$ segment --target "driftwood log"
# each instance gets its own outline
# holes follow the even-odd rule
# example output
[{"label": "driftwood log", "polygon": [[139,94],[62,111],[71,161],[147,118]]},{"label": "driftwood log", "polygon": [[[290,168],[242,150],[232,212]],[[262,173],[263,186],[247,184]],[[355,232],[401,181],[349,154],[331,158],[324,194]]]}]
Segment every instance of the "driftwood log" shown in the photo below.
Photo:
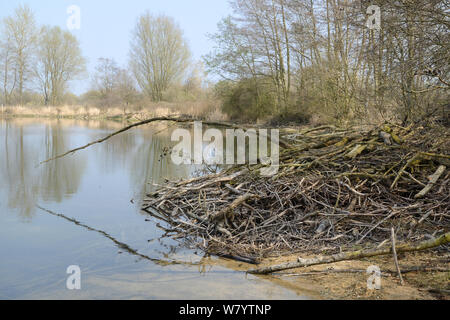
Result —
[{"label": "driftwood log", "polygon": [[[418,128],[414,127],[389,129],[385,127],[339,129],[330,125],[317,128],[280,128],[280,136],[291,143],[292,147],[280,149],[279,173],[272,177],[263,177],[258,174],[259,165],[226,167],[218,173],[205,175],[183,181],[170,181],[159,185],[143,200],[142,209],[149,214],[159,212],[158,216],[173,229],[177,229],[176,235],[168,233],[167,237],[186,240],[186,245],[195,246],[211,254],[245,255],[258,260],[268,257],[298,252],[319,253],[326,249],[334,252],[338,250],[351,251],[354,244],[360,244],[369,248],[391,237],[391,228],[395,225],[398,242],[416,243],[422,240],[425,235],[449,232],[449,176],[445,171],[428,192],[420,200],[413,197],[430,183],[430,177],[440,165],[444,165],[450,160],[448,140],[442,128]],[[393,143],[387,144],[380,136],[380,131],[391,136]]]},{"label": "driftwood log", "polygon": [[[317,265],[327,264],[342,261],[355,260],[377,256],[392,254],[394,250],[391,248],[385,248],[387,249],[364,250],[349,252],[328,256],[321,256],[314,258],[306,259],[298,258],[298,261],[276,265],[255,269],[248,270],[248,273],[255,274],[268,274],[279,271]],[[396,247],[398,253],[421,251],[438,247],[439,246],[444,245],[450,242],[450,233],[446,233],[438,238],[422,242],[417,245],[409,245],[407,244]]]}]

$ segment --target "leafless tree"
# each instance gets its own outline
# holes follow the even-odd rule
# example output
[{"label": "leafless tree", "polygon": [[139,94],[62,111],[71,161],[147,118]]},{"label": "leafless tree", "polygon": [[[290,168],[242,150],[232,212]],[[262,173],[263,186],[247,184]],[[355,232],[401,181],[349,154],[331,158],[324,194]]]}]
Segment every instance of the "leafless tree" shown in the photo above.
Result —
[{"label": "leafless tree", "polygon": [[158,101],[162,100],[164,91],[177,81],[183,77],[189,63],[191,54],[187,43],[183,36],[182,31],[172,18],[163,15],[159,16],[153,16],[148,12],[140,17],[133,32],[133,37],[131,42],[130,59],[131,69],[141,89],[154,101]]},{"label": "leafless tree", "polygon": [[134,81],[128,70],[120,68],[113,59],[104,58],[100,58],[93,78],[93,89],[99,93],[100,105],[109,107],[122,104],[126,106],[134,101],[137,93]]},{"label": "leafless tree", "polygon": [[32,81],[32,72],[33,62],[36,46],[37,35],[35,19],[32,10],[27,6],[19,6],[12,16],[6,17],[3,21],[2,57],[3,77],[3,93],[8,103],[12,90],[16,89],[19,104],[23,104],[23,96],[26,85]]},{"label": "leafless tree", "polygon": [[38,52],[38,59],[35,71],[38,80],[39,86],[43,94],[45,104],[57,105],[60,101],[67,87],[68,82],[83,74],[85,70],[85,60],[82,55],[78,40],[69,32],[61,30],[61,28],[45,26],[41,28],[40,37],[40,44]]},{"label": "leafless tree", "polygon": [[3,99],[2,104],[7,105],[11,104],[11,98],[16,86],[17,82],[17,73],[15,68],[15,64],[13,64],[12,45],[11,38],[4,32],[5,38],[0,40],[0,82],[2,85],[2,95]]},{"label": "leafless tree", "polygon": [[[366,120],[368,114],[378,114],[384,117],[394,117],[408,121],[420,114],[428,113],[423,107],[436,104],[448,98],[449,82],[449,3],[445,0],[381,0],[371,1],[347,0],[231,0],[234,14],[221,22],[217,33],[210,37],[216,42],[215,50],[205,57],[209,70],[232,82],[253,79],[257,99],[264,93],[262,79],[270,79],[278,100],[276,112],[285,113],[288,109],[315,113],[319,112],[337,120],[358,117]],[[367,9],[369,5],[377,5],[381,10],[381,30],[371,29],[366,26],[368,18]]]}]

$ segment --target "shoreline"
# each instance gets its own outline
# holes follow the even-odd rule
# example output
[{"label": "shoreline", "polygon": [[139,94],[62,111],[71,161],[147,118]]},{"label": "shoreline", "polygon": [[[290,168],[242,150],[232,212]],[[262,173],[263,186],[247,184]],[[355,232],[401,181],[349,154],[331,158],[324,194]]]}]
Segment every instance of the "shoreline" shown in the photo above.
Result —
[{"label": "shoreline", "polygon": [[[404,285],[401,285],[397,274],[392,256],[382,256],[359,260],[337,262],[330,264],[298,268],[274,273],[270,275],[257,275],[271,281],[280,283],[280,285],[301,291],[306,283],[320,291],[320,298],[324,299],[341,300],[353,299],[360,300],[403,300],[407,299],[418,300],[448,300],[450,297],[448,284],[450,280],[450,272],[448,268],[449,256],[439,257],[434,250],[427,252],[415,252],[407,254],[401,256],[400,268],[404,279]],[[369,289],[367,285],[373,273],[368,273],[369,267],[377,266],[381,271],[381,285],[379,289]],[[291,254],[271,258],[267,258],[262,261],[261,266],[267,266],[296,260],[300,254]],[[314,252],[301,254],[302,257],[307,256],[314,257]]]},{"label": "shoreline", "polygon": [[24,119],[33,119],[56,120],[60,120],[58,119],[64,120],[97,121],[113,121],[117,122],[132,119],[136,114],[131,114],[111,116],[102,116],[80,115],[64,115],[60,116],[50,115],[28,114],[20,115],[2,115],[0,112],[0,120]]},{"label": "shoreline", "polygon": [[216,120],[224,120],[225,116],[220,111],[217,103],[209,101],[190,101],[186,102],[169,102],[149,103],[142,106],[123,106],[101,107],[82,105],[41,106],[0,106],[0,119],[15,118],[44,118],[67,119],[94,120],[116,120],[116,121],[133,119],[138,121],[147,118],[167,116],[180,116],[188,114],[200,118],[213,118]]},{"label": "shoreline", "polygon": [[86,120],[105,120],[118,121],[129,120],[136,117],[136,119],[164,115],[174,116],[179,114],[175,112],[171,112],[167,109],[160,109],[148,110],[144,109],[140,110],[129,110],[121,111],[117,109],[100,110],[96,108],[82,107],[78,108],[56,107],[48,107],[34,111],[35,107],[29,108],[25,107],[18,110],[13,109],[13,107],[9,107],[5,110],[0,110],[0,119],[36,118],[37,119],[63,119]]}]

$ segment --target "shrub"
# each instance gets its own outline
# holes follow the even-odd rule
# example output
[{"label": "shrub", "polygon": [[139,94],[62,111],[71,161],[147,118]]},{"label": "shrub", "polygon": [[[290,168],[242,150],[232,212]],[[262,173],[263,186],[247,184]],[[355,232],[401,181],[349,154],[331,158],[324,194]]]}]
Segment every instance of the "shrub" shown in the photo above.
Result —
[{"label": "shrub", "polygon": [[272,87],[267,79],[245,79],[235,83],[228,81],[222,81],[217,84],[215,88],[216,95],[222,100],[222,111],[229,116],[230,120],[255,121],[266,118],[276,112],[276,96]]}]

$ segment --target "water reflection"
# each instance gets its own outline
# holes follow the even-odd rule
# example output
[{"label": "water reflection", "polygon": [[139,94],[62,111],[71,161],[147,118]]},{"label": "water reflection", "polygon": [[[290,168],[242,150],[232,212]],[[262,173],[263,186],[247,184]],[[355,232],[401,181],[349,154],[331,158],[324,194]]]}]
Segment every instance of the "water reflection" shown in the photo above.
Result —
[{"label": "water reflection", "polygon": [[[51,201],[61,202],[64,198],[76,193],[80,185],[81,179],[86,167],[86,155],[80,155],[76,158],[70,157],[49,162],[44,165],[40,165],[36,168],[41,171],[39,174],[40,181],[39,182],[42,198],[45,201],[53,200]],[[45,145],[44,158],[54,157],[68,149],[70,137],[68,133],[63,130],[61,124],[46,126],[45,131],[45,138],[44,147]],[[36,166],[36,162],[32,164]]]},{"label": "water reflection", "polygon": [[65,150],[70,146],[69,135],[65,134],[60,123],[40,125],[27,125],[19,121],[11,123],[7,121],[2,123],[0,134],[0,151],[0,178],[2,182],[2,188],[6,189],[8,207],[18,210],[19,217],[30,220],[34,215],[37,199],[60,201],[65,197],[77,191],[86,162],[85,157],[69,158],[53,162],[46,166],[38,166],[39,160],[46,157],[51,157]]},{"label": "water reflection", "polygon": [[98,164],[102,172],[108,174],[125,170],[129,175],[129,184],[133,186],[137,202],[146,194],[154,190],[156,184],[164,183],[165,179],[177,179],[189,177],[195,168],[174,165],[170,158],[169,149],[172,144],[170,140],[170,130],[164,130],[159,127],[136,129],[117,136],[96,147],[95,152],[87,152],[83,150],[63,158],[40,165],[40,161],[54,157],[70,149],[85,143],[99,138],[115,130],[120,124],[111,125],[108,130],[98,122],[93,126],[97,129],[91,129],[92,123],[86,122],[87,128],[81,128],[79,124],[64,120],[50,121],[43,123],[36,123],[19,120],[1,121],[0,134],[0,178],[2,182],[2,188],[6,188],[7,193],[5,197],[9,208],[16,209],[22,218],[31,219],[34,215],[36,204],[41,200],[46,202],[51,201],[59,203],[77,193],[79,187],[85,173],[88,162]]},{"label": "water reflection", "polygon": [[[180,244],[176,240],[162,237],[164,232],[158,229],[156,222],[142,215],[139,202],[145,194],[153,191],[156,184],[163,184],[165,179],[176,180],[190,177],[199,167],[173,165],[169,153],[171,128],[153,126],[138,128],[115,137],[103,143],[58,160],[39,165],[44,160],[104,136],[123,127],[123,123],[67,120],[15,119],[6,121],[0,119],[0,244],[0,298],[56,298],[61,299],[100,298],[228,298],[298,298],[297,293],[283,288],[285,284],[277,285],[235,272],[246,269],[241,263],[201,257],[188,250],[178,250]],[[80,265],[83,273],[83,290],[76,293],[65,289],[67,265]],[[47,214],[37,209],[37,205],[48,210]],[[134,196],[134,204],[129,202]]]},{"label": "water reflection", "polygon": [[[141,186],[142,195],[144,195],[154,191],[156,187],[155,184],[164,183],[165,179],[169,179],[172,180],[182,178],[186,178],[190,176],[190,169],[186,166],[176,166],[171,160],[168,148],[171,144],[169,135],[159,136],[159,139],[153,139],[151,144],[141,143],[133,155],[132,160],[131,181],[132,185]],[[143,139],[147,139],[144,135]],[[137,170],[136,168],[141,168]]]},{"label": "water reflection", "polygon": [[134,188],[136,200],[141,201],[145,195],[155,190],[157,185],[165,182],[167,179],[172,180],[184,179],[193,174],[193,168],[185,165],[177,166],[171,161],[170,152],[170,148],[174,143],[170,141],[171,132],[171,128],[161,125],[152,125],[151,127],[134,129],[118,135],[99,145],[98,161],[101,165],[104,173],[111,173],[126,169],[129,179],[129,183]]}]

